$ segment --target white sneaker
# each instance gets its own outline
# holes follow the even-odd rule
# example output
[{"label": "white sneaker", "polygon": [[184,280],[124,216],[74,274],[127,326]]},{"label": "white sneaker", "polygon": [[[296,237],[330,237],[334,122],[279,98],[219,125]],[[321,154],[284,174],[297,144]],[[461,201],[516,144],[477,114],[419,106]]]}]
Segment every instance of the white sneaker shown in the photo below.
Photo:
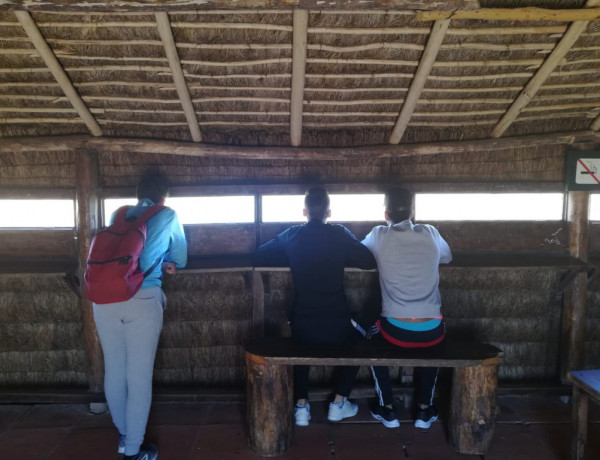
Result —
[{"label": "white sneaker", "polygon": [[126,436],[124,435],[119,435],[118,453],[120,454],[124,454],[125,453],[126,441]]},{"label": "white sneaker", "polygon": [[358,405],[350,401],[345,397],[342,403],[331,402],[329,406],[328,416],[328,420],[334,422],[340,421],[346,418],[352,417],[356,415],[358,411]]},{"label": "white sneaker", "polygon": [[311,418],[310,411],[310,404],[306,403],[305,405],[296,405],[294,414],[295,418],[295,424],[299,426],[308,426]]}]

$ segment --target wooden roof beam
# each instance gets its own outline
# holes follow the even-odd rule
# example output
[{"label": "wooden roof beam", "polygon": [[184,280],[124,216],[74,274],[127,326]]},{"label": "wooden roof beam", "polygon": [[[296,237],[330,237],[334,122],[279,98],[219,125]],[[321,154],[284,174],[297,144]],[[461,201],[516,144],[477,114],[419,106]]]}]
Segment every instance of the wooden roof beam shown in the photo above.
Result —
[{"label": "wooden roof beam", "polygon": [[293,46],[292,69],[291,95],[290,106],[290,134],[292,146],[301,146],[303,105],[305,80],[307,40],[308,20],[308,10],[295,9],[293,15]]},{"label": "wooden roof beam", "polygon": [[27,11],[15,11],[14,13],[33,45],[61,88],[63,92],[93,136],[102,136],[102,131],[100,126],[79,94],[68,76],[31,16]]},{"label": "wooden roof beam", "polygon": [[[513,123],[525,106],[527,106],[550,75],[572,47],[579,37],[587,28],[589,21],[576,21],[571,24],[564,35],[551,53],[547,57],[542,65],[530,80],[497,125],[492,132],[492,137],[500,137],[509,127]],[[594,7],[600,4],[600,0],[588,0],[585,7]]]},{"label": "wooden roof beam", "polygon": [[228,0],[131,0],[125,2],[121,0],[100,0],[92,2],[65,0],[47,0],[43,1],[21,0],[1,0],[3,8],[16,9],[25,9],[30,11],[79,12],[113,11],[117,12],[132,11],[136,12],[175,11],[188,11],[198,9],[240,10],[249,9],[255,10],[272,9],[290,9],[295,8],[321,10],[362,10],[366,9],[375,10],[443,10],[470,9],[479,7],[479,0],[373,0],[369,1],[359,0],[345,0],[341,2],[324,2],[317,0],[296,0],[292,2],[277,0],[239,0],[235,2]]},{"label": "wooden roof beam", "polygon": [[170,21],[166,12],[157,12],[155,15],[159,34],[163,43],[177,92],[194,142],[201,142],[202,138],[196,114],[189,91],[186,84],[171,28]]},{"label": "wooden roof beam", "polygon": [[451,20],[443,20],[441,21],[436,21],[432,28],[427,44],[405,100],[398,118],[389,139],[389,144],[398,144],[402,137],[411,118],[422,93],[423,89],[434,64]]},{"label": "wooden roof beam", "polygon": [[578,131],[580,132],[559,133],[478,140],[390,145],[376,145],[357,147],[331,148],[291,147],[251,147],[218,145],[148,139],[102,138],[82,136],[27,137],[0,138],[0,153],[19,153],[37,151],[83,150],[87,149],[116,152],[179,155],[213,158],[314,160],[335,160],[357,158],[390,158],[438,154],[450,154],[532,147],[546,145],[570,145],[580,143],[600,142],[600,134],[592,131]]}]

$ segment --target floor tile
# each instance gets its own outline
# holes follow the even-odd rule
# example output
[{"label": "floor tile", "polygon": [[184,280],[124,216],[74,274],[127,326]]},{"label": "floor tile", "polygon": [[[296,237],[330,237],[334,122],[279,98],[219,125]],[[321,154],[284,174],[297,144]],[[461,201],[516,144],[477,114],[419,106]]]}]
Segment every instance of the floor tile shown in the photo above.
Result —
[{"label": "floor tile", "polygon": [[[172,459],[182,460],[190,458],[197,440],[198,432],[204,428],[200,426],[176,425],[165,425],[161,426],[153,426],[149,427],[146,434],[145,441],[155,444],[158,448],[159,452],[159,459],[169,460]],[[205,457],[204,460],[211,458]]]},{"label": "floor tile", "polygon": [[50,460],[68,460],[74,459],[96,460],[117,459],[118,437],[115,428],[101,427],[90,428],[74,429],[68,433],[57,447],[51,456],[47,457]]},{"label": "floor tile", "polygon": [[55,451],[62,441],[70,433],[70,428],[65,427],[61,428],[47,427],[43,428],[13,429],[4,431],[0,433],[0,452],[3,460],[47,460],[51,454]]},{"label": "floor tile", "polygon": [[31,408],[31,406],[25,405],[2,405],[2,409],[0,412],[0,429],[10,426],[12,424],[27,413]]}]

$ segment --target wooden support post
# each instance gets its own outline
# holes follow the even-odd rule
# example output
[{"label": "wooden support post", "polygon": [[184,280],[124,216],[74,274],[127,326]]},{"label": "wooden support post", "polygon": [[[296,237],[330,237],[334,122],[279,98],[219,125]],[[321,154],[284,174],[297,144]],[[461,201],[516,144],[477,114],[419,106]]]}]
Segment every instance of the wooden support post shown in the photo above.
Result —
[{"label": "wooden support post", "polygon": [[495,427],[498,366],[467,367],[455,368],[453,375],[449,427],[451,441],[456,451],[465,454],[477,454],[482,455],[488,452]]},{"label": "wooden support post", "polygon": [[[563,383],[567,383],[567,373],[572,370],[580,368],[582,363],[582,347],[585,328],[585,315],[587,291],[587,272],[577,274],[573,281],[566,289],[563,302],[560,363],[559,362],[560,378]],[[589,205],[589,192],[577,191],[570,191],[568,195],[569,247],[570,255],[579,259],[585,263],[588,259],[589,235],[588,209]]]},{"label": "wooden support post", "polygon": [[98,186],[98,160],[96,154],[84,151],[79,154],[76,161],[77,179],[76,199],[77,205],[77,245],[79,268],[78,273],[81,284],[81,305],[83,316],[83,328],[87,355],[89,362],[89,388],[91,392],[103,392],[104,367],[103,356],[93,317],[92,303],[86,299],[83,282],[83,274],[85,270],[87,257],[91,241],[97,230],[99,225]]},{"label": "wooden support post", "polygon": [[572,456],[572,460],[583,460],[585,455],[585,449],[587,438],[587,424],[588,402],[588,397],[577,385],[573,385],[573,396],[572,405],[573,419]]},{"label": "wooden support post", "polygon": [[265,296],[262,275],[261,271],[252,270],[252,282],[253,304],[253,336],[255,339],[264,337],[264,330],[265,322],[264,313],[265,305],[264,300]]},{"label": "wooden support post", "polygon": [[286,452],[291,444],[293,437],[293,389],[292,366],[270,364],[262,357],[246,352],[247,378],[247,402],[248,438],[249,448],[259,455],[268,457],[280,455]]}]

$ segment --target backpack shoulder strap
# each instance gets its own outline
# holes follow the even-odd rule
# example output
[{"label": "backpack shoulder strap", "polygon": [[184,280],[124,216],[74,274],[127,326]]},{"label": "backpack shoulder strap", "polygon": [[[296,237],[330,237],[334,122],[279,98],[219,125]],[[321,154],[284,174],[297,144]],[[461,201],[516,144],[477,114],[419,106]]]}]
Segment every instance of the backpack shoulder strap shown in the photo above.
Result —
[{"label": "backpack shoulder strap", "polygon": [[118,223],[125,223],[126,221],[126,215],[127,211],[132,207],[128,205],[127,205],[119,207],[116,212],[115,217],[113,224]]},{"label": "backpack shoulder strap", "polygon": [[145,211],[141,215],[137,217],[135,221],[133,221],[133,225],[140,226],[146,222],[155,215],[159,212],[163,210],[165,207],[164,205],[152,205]]}]

